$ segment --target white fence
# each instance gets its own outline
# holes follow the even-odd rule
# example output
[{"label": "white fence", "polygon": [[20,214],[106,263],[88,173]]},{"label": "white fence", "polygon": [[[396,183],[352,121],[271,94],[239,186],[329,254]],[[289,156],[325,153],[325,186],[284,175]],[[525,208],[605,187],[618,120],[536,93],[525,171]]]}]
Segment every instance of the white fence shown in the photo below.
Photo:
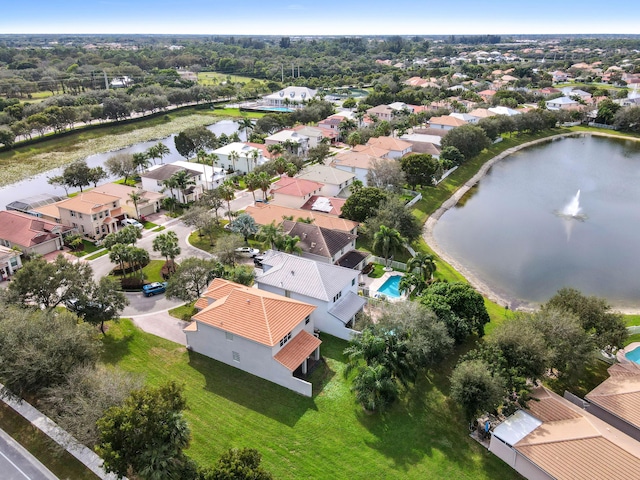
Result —
[{"label": "white fence", "polygon": [[413,195],[413,197],[410,201],[405,204],[405,207],[408,208],[412,206],[416,203],[422,199],[422,194],[418,192],[403,189],[403,194],[408,195]]},{"label": "white fence", "polygon": [[387,262],[384,258],[375,256],[372,256],[368,258],[368,260],[369,261],[391,267],[398,270],[406,271],[407,265],[404,263],[391,260],[391,261]]}]

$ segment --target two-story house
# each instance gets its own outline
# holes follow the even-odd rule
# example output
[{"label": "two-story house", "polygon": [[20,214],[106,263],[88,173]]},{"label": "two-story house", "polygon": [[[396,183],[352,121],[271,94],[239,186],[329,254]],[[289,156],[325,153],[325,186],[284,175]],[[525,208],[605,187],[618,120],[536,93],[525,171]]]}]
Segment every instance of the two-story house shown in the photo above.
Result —
[{"label": "two-story house", "polygon": [[45,255],[54,251],[63,249],[63,234],[72,232],[73,228],[43,218],[15,211],[0,211],[0,245],[10,248],[15,247],[28,254],[34,254]]},{"label": "two-story house", "polygon": [[217,278],[211,284],[201,299],[197,300],[196,307],[201,310],[192,317],[193,322],[184,329],[189,349],[307,396],[312,396],[312,385],[305,380],[309,363],[320,359],[320,340],[314,334],[314,322],[310,315],[317,308],[310,304],[280,295]]},{"label": "two-story house", "polygon": [[268,159],[261,148],[255,147],[242,142],[233,142],[212,151],[218,158],[216,165],[225,170],[233,170],[234,172],[247,173],[252,172],[256,167],[265,163]]},{"label": "two-story house", "polygon": [[355,177],[354,173],[344,171],[325,165],[315,164],[304,168],[295,178],[310,180],[322,184],[320,191],[320,195],[331,197],[337,196],[344,190],[353,183]]},{"label": "two-story house", "polygon": [[263,260],[263,273],[257,275],[255,282],[259,289],[271,292],[317,306],[311,315],[317,329],[337,337],[347,340],[359,332],[353,329],[356,314],[362,311],[367,300],[357,294],[358,290],[359,271],[319,262],[280,252],[268,251]]},{"label": "two-story house", "polygon": [[[205,185],[208,183],[202,172],[193,167],[187,161],[188,167],[182,166],[176,162],[172,164],[155,165],[151,167],[146,171],[141,174],[141,183],[144,190],[163,193],[167,196],[175,199],[180,202],[184,203],[197,200],[200,196],[203,190],[211,187]],[[166,182],[171,179],[174,175],[181,171],[186,171],[189,178],[193,184],[189,186],[183,191],[178,188],[172,188],[167,186]]]},{"label": "two-story house", "polygon": [[301,248],[303,257],[316,261],[325,263],[334,264],[347,252],[355,249],[357,235],[341,231],[328,229],[311,224],[300,222],[285,220],[282,224],[283,230],[285,234],[293,237],[297,236],[300,240],[297,245]]},{"label": "two-story house", "polygon": [[7,280],[12,275],[22,266],[21,258],[22,252],[0,245],[0,282]]},{"label": "two-story house", "polygon": [[277,181],[271,185],[271,193],[273,197],[273,202],[279,205],[294,208],[300,208],[311,196],[320,194],[323,184],[313,181],[284,175]]}]

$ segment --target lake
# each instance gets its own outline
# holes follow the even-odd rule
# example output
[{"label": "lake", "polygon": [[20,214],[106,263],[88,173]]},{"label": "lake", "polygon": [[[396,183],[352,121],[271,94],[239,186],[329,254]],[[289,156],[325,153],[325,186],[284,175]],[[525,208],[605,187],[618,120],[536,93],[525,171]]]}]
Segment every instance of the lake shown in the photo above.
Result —
[{"label": "lake", "polygon": [[[5,209],[6,205],[14,201],[43,193],[49,193],[63,197],[66,193],[62,187],[54,187],[48,184],[48,178],[62,173],[64,166],[37,175],[28,179],[9,185],[0,188],[0,208]],[[89,156],[85,159],[89,167],[103,166],[105,161],[116,153],[136,153],[143,152],[151,146],[160,142],[164,144],[170,149],[170,153],[163,158],[163,163],[172,163],[179,160],[186,160],[175,150],[174,135],[162,139],[138,143],[122,149]],[[223,133],[230,135],[237,131],[241,139],[244,139],[244,131],[239,131],[237,122],[230,120],[223,120],[206,127],[218,136]],[[109,178],[103,182],[116,180],[114,178]],[[79,189],[69,189],[70,193]]]},{"label": "lake", "polygon": [[[444,213],[434,228],[433,235],[440,249],[458,262],[500,296],[510,300],[512,308],[524,303],[537,304],[545,302],[559,289],[565,286],[576,288],[586,294],[602,296],[615,306],[622,308],[639,308],[640,301],[640,142],[621,140],[592,136],[559,139],[525,149],[495,164],[488,173],[462,200],[457,206]],[[578,191],[582,218],[567,218],[558,214],[575,198]]]}]

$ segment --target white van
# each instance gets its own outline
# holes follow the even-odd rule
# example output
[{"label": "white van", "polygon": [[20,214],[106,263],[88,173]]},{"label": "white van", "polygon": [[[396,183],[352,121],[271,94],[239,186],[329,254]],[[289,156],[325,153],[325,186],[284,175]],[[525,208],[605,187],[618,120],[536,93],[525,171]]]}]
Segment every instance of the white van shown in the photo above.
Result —
[{"label": "white van", "polygon": [[142,224],[135,219],[131,218],[126,218],[121,221],[121,225],[124,227],[131,225],[134,226],[139,229],[143,229],[144,228]]}]

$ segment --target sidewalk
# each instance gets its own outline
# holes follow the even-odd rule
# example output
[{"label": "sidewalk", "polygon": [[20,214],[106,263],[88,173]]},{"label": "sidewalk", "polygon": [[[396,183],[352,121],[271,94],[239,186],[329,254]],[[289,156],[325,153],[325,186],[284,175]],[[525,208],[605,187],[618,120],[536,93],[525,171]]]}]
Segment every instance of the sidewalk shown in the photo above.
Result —
[{"label": "sidewalk", "polygon": [[[67,432],[61,428],[50,419],[24,400],[16,400],[10,397],[2,397],[3,401],[37,428],[65,449],[101,479],[106,480],[117,480],[117,475],[111,473],[107,473],[102,467],[103,460],[98,455],[88,448],[80,443],[72,436]],[[0,389],[5,388],[0,383]]]}]

